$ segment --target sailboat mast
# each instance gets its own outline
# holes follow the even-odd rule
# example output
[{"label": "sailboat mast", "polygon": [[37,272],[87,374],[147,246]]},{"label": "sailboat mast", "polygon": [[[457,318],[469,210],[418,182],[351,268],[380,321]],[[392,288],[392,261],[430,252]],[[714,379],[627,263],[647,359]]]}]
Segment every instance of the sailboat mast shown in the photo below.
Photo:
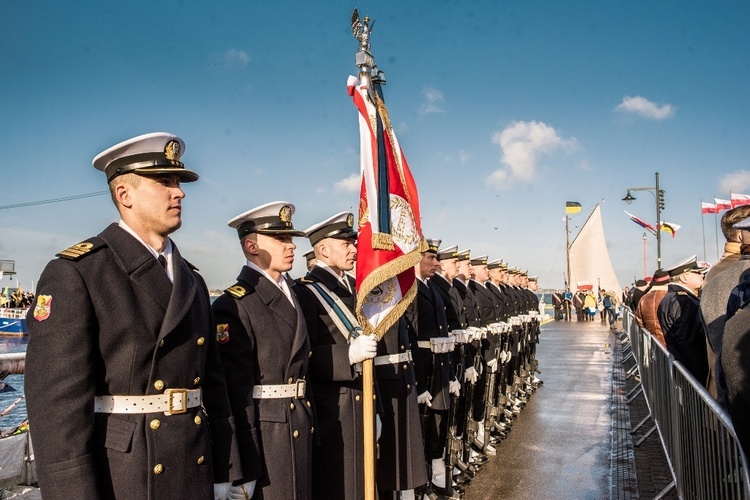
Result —
[{"label": "sailboat mast", "polygon": [[569,286],[572,291],[571,275],[570,266],[570,253],[569,230],[569,221],[570,217],[566,212],[565,221],[566,245],[566,266],[568,288]]}]

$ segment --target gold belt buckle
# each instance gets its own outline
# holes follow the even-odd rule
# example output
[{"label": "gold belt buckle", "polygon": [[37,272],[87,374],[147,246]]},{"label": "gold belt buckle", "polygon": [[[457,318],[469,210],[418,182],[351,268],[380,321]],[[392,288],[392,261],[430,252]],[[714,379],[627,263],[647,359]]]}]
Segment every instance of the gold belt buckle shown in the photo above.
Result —
[{"label": "gold belt buckle", "polygon": [[[168,396],[168,409],[165,413],[169,415],[174,415],[179,414],[186,413],[188,405],[187,389],[168,389],[163,392]],[[181,393],[182,397],[183,405],[181,409],[175,409],[173,404],[175,395],[180,395]]]},{"label": "gold belt buckle", "polygon": [[303,399],[305,394],[306,385],[306,381],[302,379],[298,379],[296,383],[296,399]]}]

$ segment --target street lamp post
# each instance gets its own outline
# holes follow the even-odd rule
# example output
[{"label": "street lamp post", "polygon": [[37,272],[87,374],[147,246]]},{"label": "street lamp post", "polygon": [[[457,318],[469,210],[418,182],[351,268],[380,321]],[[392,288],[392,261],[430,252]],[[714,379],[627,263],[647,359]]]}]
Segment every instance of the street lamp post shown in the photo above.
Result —
[{"label": "street lamp post", "polygon": [[643,236],[644,255],[643,262],[644,268],[643,275],[644,279],[646,278],[647,274],[647,235],[644,231]]},{"label": "street lamp post", "polygon": [[629,204],[637,198],[632,196],[631,191],[648,191],[655,197],[656,213],[656,228],[657,250],[657,269],[661,269],[661,212],[664,208],[664,190],[660,189],[659,184],[659,173],[655,172],[655,187],[632,187],[627,189],[627,194],[622,200]]}]

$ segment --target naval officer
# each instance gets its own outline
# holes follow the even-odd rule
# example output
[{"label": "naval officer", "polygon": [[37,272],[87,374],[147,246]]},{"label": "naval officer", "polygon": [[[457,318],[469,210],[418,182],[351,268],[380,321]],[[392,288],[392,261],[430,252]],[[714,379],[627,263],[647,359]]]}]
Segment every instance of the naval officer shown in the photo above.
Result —
[{"label": "naval officer", "polygon": [[182,182],[196,181],[199,175],[185,168],[180,158],[186,147],[182,139],[168,133],[151,133],[112,146],[94,159],[93,166],[104,172],[121,220],[97,235],[62,251],[48,264],[39,281],[36,300],[28,313],[29,342],[27,352],[25,385],[28,413],[34,441],[39,486],[45,499],[150,498],[214,498],[214,482],[222,498],[230,482],[240,478],[236,444],[224,376],[211,323],[211,313],[207,287],[195,268],[184,259],[169,236],[181,226]]},{"label": "naval officer", "polygon": [[286,274],[293,267],[295,245],[292,237],[305,235],[292,225],[293,204],[283,201],[264,204],[234,217],[228,224],[237,231],[246,261],[235,284],[226,290],[213,304],[217,340],[226,374],[230,400],[236,419],[238,441],[242,461],[244,494],[257,499],[311,499],[311,455],[314,431],[312,406],[307,385],[308,364],[311,353],[306,324],[293,288],[297,286]]},{"label": "naval officer", "polygon": [[[308,228],[305,233],[312,246],[316,262],[305,277],[300,279],[296,288],[308,328],[312,353],[310,360],[310,383],[314,389],[320,446],[314,446],[312,460],[312,489],[314,498],[352,500],[364,498],[363,390],[360,363],[375,356],[378,342],[374,335],[362,335],[354,314],[356,302],[355,280],[346,272],[353,269],[357,253],[353,213],[342,212]],[[376,420],[369,424],[379,428],[380,417],[376,415]]]}]

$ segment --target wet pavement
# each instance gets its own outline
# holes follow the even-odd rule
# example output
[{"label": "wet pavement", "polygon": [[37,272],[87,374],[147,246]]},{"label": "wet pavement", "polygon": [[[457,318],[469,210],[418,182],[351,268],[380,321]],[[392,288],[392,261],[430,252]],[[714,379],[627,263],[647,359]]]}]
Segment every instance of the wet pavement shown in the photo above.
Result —
[{"label": "wet pavement", "polygon": [[557,321],[543,326],[537,353],[544,383],[532,396],[527,406],[517,418],[509,435],[498,447],[497,454],[477,476],[467,489],[464,500],[492,499],[547,499],[555,498],[600,499],[619,496],[611,494],[613,407],[613,345],[618,338],[600,321],[578,323]]}]

